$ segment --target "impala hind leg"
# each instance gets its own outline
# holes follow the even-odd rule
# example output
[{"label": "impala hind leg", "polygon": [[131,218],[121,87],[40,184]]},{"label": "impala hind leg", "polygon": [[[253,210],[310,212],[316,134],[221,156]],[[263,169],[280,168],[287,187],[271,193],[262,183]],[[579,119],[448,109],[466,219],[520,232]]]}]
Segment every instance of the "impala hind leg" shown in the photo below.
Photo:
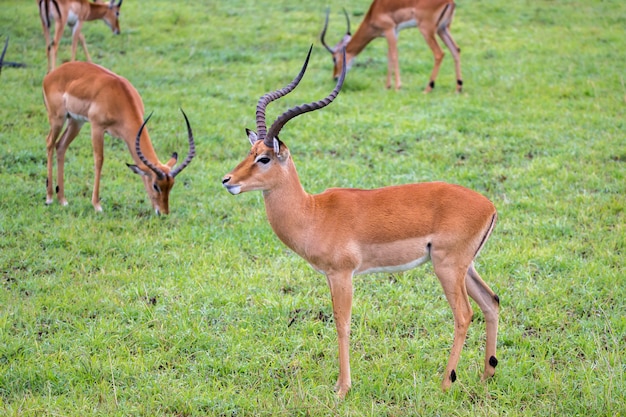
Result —
[{"label": "impala hind leg", "polygon": [[453,57],[455,66],[455,71],[457,83],[456,90],[458,93],[462,92],[462,88],[463,84],[461,71],[460,56],[460,49],[452,37],[448,26],[439,29],[438,34],[450,51]]},{"label": "impala hind leg", "polygon": [[349,357],[349,347],[351,316],[352,301],[353,293],[351,272],[326,274],[331,293],[332,300],[333,312],[337,333],[339,349],[339,374],[335,388],[335,390],[340,398],[344,398],[351,386],[351,381]]},{"label": "impala hind leg", "polygon": [[66,130],[62,136],[60,141],[58,141],[56,145],[57,159],[57,197],[60,203],[65,206],[68,203],[64,195],[64,163],[66,150],[79,133],[83,123],[69,117]]},{"label": "impala hind leg", "polygon": [[459,267],[457,263],[451,263],[445,258],[441,263],[436,262],[433,256],[433,262],[434,270],[443,288],[446,297],[452,309],[454,320],[454,338],[442,384],[442,388],[445,392],[457,378],[456,369],[464,343],[465,343],[467,332],[472,319],[473,312],[469,300],[466,288],[465,278],[467,267]]},{"label": "impala hind leg", "polygon": [[59,119],[50,120],[50,129],[46,139],[47,157],[47,169],[46,192],[46,204],[52,204],[54,196],[53,188],[53,178],[54,156],[56,147],[56,143],[64,123],[63,117]]},{"label": "impala hind leg", "polygon": [[485,366],[482,378],[484,380],[494,375],[498,361],[496,355],[496,347],[498,328],[499,304],[499,298],[482,279],[475,269],[473,263],[469,268],[465,279],[467,290],[469,295],[479,306],[485,316],[486,326],[486,337]]}]

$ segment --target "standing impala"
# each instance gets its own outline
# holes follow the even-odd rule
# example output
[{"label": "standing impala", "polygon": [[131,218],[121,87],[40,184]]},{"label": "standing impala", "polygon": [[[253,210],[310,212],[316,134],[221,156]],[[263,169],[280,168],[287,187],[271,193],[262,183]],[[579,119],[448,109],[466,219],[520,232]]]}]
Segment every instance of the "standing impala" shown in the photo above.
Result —
[{"label": "standing impala", "polygon": [[[48,62],[48,72],[56,68],[56,57],[59,44],[66,24],[72,28],[72,50],[71,61],[75,60],[78,39],[81,42],[87,61],[91,63],[91,58],[88,52],[84,36],[81,31],[83,22],[101,19],[110,27],[114,34],[120,34],[119,17],[122,0],[115,4],[115,0],[111,0],[108,4],[86,0],[37,0],[43,30],[46,42]],[[55,20],[55,29],[54,40],[50,43],[50,30],[51,20]]]},{"label": "standing impala", "polygon": [[398,57],[397,41],[398,33],[402,28],[417,26],[434,55],[434,64],[429,83],[423,92],[428,93],[434,88],[436,79],[444,54],[436,39],[435,33],[441,38],[452,54],[454,59],[457,83],[456,91],[461,93],[463,84],[462,80],[460,60],[460,49],[454,41],[450,32],[450,28],[455,8],[454,0],[374,0],[361,24],[353,37],[350,32],[350,23],[346,11],[347,31],[340,42],[333,48],[329,47],[324,40],[328,24],[328,10],[320,41],[333,56],[334,66],[333,75],[336,79],[342,70],[341,51],[345,47],[348,70],[353,60],[374,38],[383,36],[387,39],[388,47],[388,69],[386,87],[390,89],[392,73],[395,73],[395,88],[400,90],[401,84]]},{"label": "standing impala", "polygon": [[[145,126],[149,118],[143,121],[144,107],[141,97],[128,80],[98,65],[84,62],[70,62],[62,65],[44,77],[43,84],[43,95],[48,114],[50,129],[46,139],[47,145],[47,204],[53,203],[53,159],[56,148],[57,158],[57,198],[62,205],[68,205],[64,193],[64,164],[66,150],[77,135],[85,122],[91,123],[91,139],[93,147],[95,174],[92,203],[96,211],[102,211],[99,196],[99,190],[103,156],[104,133],[124,140],[136,165],[128,165],[131,170],[141,176],[155,212],[159,214],[169,214],[169,194],[174,184],[174,179],[191,161],[195,154],[195,146],[191,128],[185,114],[183,113],[187,127],[189,146],[189,153],[183,163],[175,167],[178,157],[175,152],[165,165],[159,161]],[[60,139],[58,139],[66,120],[67,126]]]},{"label": "standing impala", "polygon": [[246,130],[252,147],[247,157],[222,179],[222,183],[231,194],[257,190],[262,191],[268,220],[277,236],[290,248],[311,264],[314,269],[324,274],[330,287],[339,347],[339,373],[336,389],[339,396],[344,398],[351,385],[349,358],[349,338],[353,290],[352,275],[365,273],[399,271],[414,267],[430,259],[454,314],[454,338],[442,385],[445,391],[456,378],[456,368],[473,314],[468,295],[476,301],[485,316],[487,333],[484,378],[490,377],[495,373],[499,299],[476,272],[473,261],[494,228],[497,215],[494,205],[484,196],[461,186],[438,182],[391,186],[372,190],[332,188],[320,194],[310,195],[302,187],[289,150],[278,137],[281,128],[291,119],[306,112],[317,110],[331,103],[338,94],[345,77],[345,66],[333,91],[323,100],[291,108],[277,118],[270,128],[266,129],[265,112],[267,104],[293,91],[304,74],[308,61],[308,56],[298,76],[286,87],[260,97],[256,111],[257,132]]}]

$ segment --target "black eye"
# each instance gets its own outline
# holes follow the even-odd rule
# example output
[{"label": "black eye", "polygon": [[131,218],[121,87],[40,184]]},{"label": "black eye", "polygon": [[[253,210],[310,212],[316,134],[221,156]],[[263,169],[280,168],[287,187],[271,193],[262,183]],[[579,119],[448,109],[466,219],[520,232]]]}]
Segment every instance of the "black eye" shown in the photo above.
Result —
[{"label": "black eye", "polygon": [[158,192],[156,193],[161,193],[161,190],[159,186],[155,183],[153,183],[153,187],[154,191]]},{"label": "black eye", "polygon": [[268,157],[262,157],[258,159],[257,162],[259,162],[263,164],[266,164],[270,162],[270,158]]}]

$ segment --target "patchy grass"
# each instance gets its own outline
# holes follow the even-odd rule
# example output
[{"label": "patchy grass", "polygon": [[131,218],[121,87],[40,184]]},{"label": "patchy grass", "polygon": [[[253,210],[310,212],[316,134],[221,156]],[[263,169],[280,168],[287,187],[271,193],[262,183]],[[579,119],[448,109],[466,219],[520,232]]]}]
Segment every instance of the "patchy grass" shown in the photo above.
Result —
[{"label": "patchy grass", "polygon": [[[171,196],[171,216],[154,218],[141,183],[123,164],[131,161],[121,141],[107,139],[101,191],[104,213],[96,215],[90,202],[93,165],[87,126],[68,152],[66,170],[67,207],[44,206],[47,120],[41,97],[41,81],[46,69],[45,48],[35,3],[7,0],[0,18],[1,36],[11,35],[6,60],[27,63],[27,68],[4,68],[0,77],[0,265],[0,411],[6,416],[405,415],[621,415],[625,413],[626,288],[624,278],[626,184],[624,2],[618,1],[509,2],[490,0],[458,4],[453,33],[462,50],[465,93],[455,95],[452,59],[448,53],[433,94],[421,94],[433,64],[430,52],[416,29],[400,32],[400,61],[404,90],[385,91],[386,43],[376,39],[360,56],[337,100],[327,109],[292,120],[280,136],[291,148],[305,188],[314,193],[331,186],[375,187],[416,181],[443,180],[474,188],[495,201],[501,219],[478,261],[478,270],[502,299],[498,373],[489,383],[480,383],[484,338],[482,315],[477,311],[458,369],[459,379],[447,394],[438,387],[452,340],[452,315],[430,266],[398,275],[373,275],[356,278],[352,344],[353,389],[343,403],[331,391],[337,375],[336,341],[327,282],[278,241],[267,223],[258,192],[234,197],[223,191],[219,180],[249,151],[243,128],[254,127],[254,105],[261,94],[283,86],[296,74],[311,42],[315,46],[309,70],[297,92],[269,106],[268,120],[293,105],[323,97],[332,87],[330,58],[318,42],[325,5],[282,1],[176,2],[123,2],[120,37],[97,21],[83,27],[93,59],[129,79],[141,93],[148,111],[155,111],[150,131],[159,156],[186,152],[186,134],[179,106],[190,115],[199,155],[180,176]],[[345,31],[340,3],[332,4],[329,43]],[[346,1],[355,28],[368,2]],[[69,33],[58,50],[60,59],[69,59]]]}]

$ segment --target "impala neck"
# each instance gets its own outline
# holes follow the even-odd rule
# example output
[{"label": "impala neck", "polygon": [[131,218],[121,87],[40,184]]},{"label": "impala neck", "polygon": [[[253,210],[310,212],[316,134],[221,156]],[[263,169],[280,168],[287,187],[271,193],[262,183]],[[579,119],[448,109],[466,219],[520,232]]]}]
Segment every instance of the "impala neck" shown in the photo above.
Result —
[{"label": "impala neck", "polygon": [[368,13],[365,18],[356,31],[346,46],[346,55],[353,57],[359,54],[372,40],[380,35],[380,31],[375,30],[369,23],[370,18]]},{"label": "impala neck", "polygon": [[283,177],[278,180],[273,188],[263,191],[264,202],[269,223],[278,237],[289,247],[297,253],[302,254],[304,247],[307,227],[309,226],[313,204],[313,197],[305,191],[300,182],[295,165],[289,155],[282,173]]},{"label": "impala neck", "polygon": [[109,9],[109,5],[102,3],[97,3],[89,2],[88,7],[89,5],[89,11],[87,16],[85,20],[89,21],[101,19],[108,13]]}]

